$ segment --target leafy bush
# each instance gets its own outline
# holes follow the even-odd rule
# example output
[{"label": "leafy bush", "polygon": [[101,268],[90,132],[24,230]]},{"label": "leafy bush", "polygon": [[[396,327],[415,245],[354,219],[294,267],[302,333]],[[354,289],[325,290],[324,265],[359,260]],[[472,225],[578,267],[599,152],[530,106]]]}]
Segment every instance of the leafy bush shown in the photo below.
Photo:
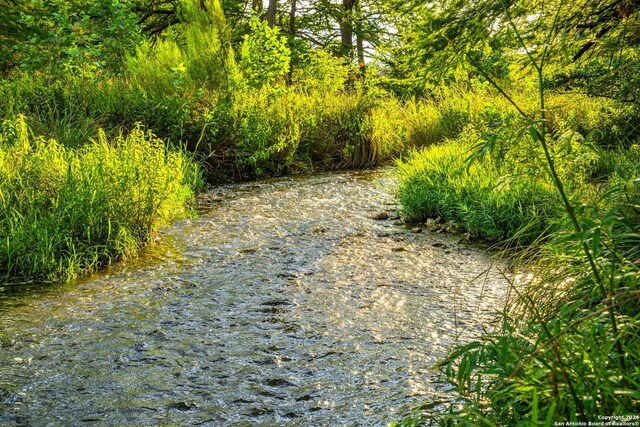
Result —
[{"label": "leafy bush", "polygon": [[298,91],[304,91],[308,93],[317,92],[333,94],[341,93],[345,88],[345,84],[349,77],[349,68],[344,59],[338,58],[322,50],[312,50],[305,55],[302,62],[299,67],[295,68],[293,74],[293,83]]},{"label": "leafy bush", "polygon": [[[541,43],[525,37],[511,20],[513,35],[529,54],[520,56],[535,73],[538,91],[535,107],[524,98],[516,99],[469,55],[477,70],[513,104],[518,112],[517,121],[506,123],[484,134],[484,142],[475,147],[473,159],[483,158],[493,161],[482,173],[493,176],[492,167],[504,175],[509,165],[517,173],[519,168],[529,176],[526,191],[545,186],[550,197],[548,203],[563,207],[552,214],[555,232],[541,244],[537,240],[535,258],[526,253],[522,260],[533,279],[522,285],[511,284],[512,295],[496,324],[479,338],[465,345],[457,345],[440,365],[459,398],[449,406],[449,411],[424,417],[417,413],[399,425],[487,425],[549,426],[568,423],[586,425],[594,421],[601,422],[603,415],[624,417],[634,413],[640,405],[640,352],[639,333],[640,267],[639,162],[635,152],[633,121],[635,107],[579,97],[580,103],[575,105],[570,97],[558,96],[550,102],[545,93],[545,68],[551,61],[532,52],[559,39],[563,52],[568,42],[549,31],[549,38]],[[492,197],[469,186],[456,186],[447,171],[457,165],[450,160],[446,169],[443,165],[447,159],[446,146],[431,155],[435,163],[407,170],[409,179],[422,173],[408,188],[423,188],[426,195],[441,191],[450,198],[445,205],[456,215],[459,201],[455,189],[460,187],[473,189],[460,199],[475,195],[482,201]],[[589,183],[594,166],[605,172],[596,186]],[[503,4],[508,20],[513,9]],[[473,176],[476,163],[470,167],[469,174]],[[543,20],[541,13],[533,20]],[[418,201],[426,197],[419,192]]]},{"label": "leafy bush", "polygon": [[275,97],[270,90],[266,89],[261,91],[254,91],[244,95],[239,95],[235,98],[231,113],[232,117],[234,134],[233,138],[236,158],[235,165],[242,175],[280,174],[291,164],[300,140],[300,122],[304,120],[305,110],[298,97],[294,94],[285,94]]},{"label": "leafy bush", "polygon": [[171,220],[190,214],[187,206],[200,182],[200,169],[182,152],[166,148],[162,141],[138,128],[125,138],[121,137],[109,143],[102,132],[99,138],[77,151],[67,149],[56,141],[32,136],[23,118],[19,118],[14,123],[5,122],[0,141],[0,261],[0,277],[7,279],[25,278],[67,280],[84,271],[88,271],[130,254],[143,244],[152,240],[158,228]]},{"label": "leafy bush", "polygon": [[[361,93],[356,92],[349,94],[328,94],[315,98],[310,98],[309,106],[314,113],[303,129],[303,134],[299,152],[318,167],[325,169],[346,168],[360,168],[374,166],[389,158],[388,153],[394,152],[390,146],[384,146],[385,142],[377,141],[372,138],[372,126],[370,116],[372,110],[376,104],[374,100]],[[388,142],[393,145],[393,140]]]},{"label": "leafy bush", "polygon": [[251,32],[246,36],[241,50],[241,59],[240,66],[244,76],[244,81],[251,87],[260,88],[266,85],[270,85],[275,84],[276,80],[284,76],[289,70],[291,52],[284,37],[279,35],[279,28],[270,28],[267,22],[261,21],[254,17],[250,22],[250,26]]}]

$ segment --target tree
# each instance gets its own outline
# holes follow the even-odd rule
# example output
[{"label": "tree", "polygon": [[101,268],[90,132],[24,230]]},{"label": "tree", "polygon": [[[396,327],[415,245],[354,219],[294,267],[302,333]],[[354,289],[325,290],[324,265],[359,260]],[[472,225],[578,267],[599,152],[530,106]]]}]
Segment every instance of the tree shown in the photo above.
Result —
[{"label": "tree", "polygon": [[88,0],[73,0],[69,1],[57,0],[5,0],[5,4],[0,12],[0,39],[2,43],[0,50],[0,60],[6,67],[15,66],[30,70],[46,67],[51,71],[73,68],[89,68],[104,71],[114,71],[118,69],[125,54],[133,49],[140,39],[140,34],[136,16],[133,12],[133,3],[126,0],[107,0],[99,2]]},{"label": "tree", "polygon": [[340,52],[343,57],[351,58],[353,54],[353,17],[354,7],[356,4],[357,0],[342,0],[342,8],[337,16],[340,29],[340,35],[341,43]]},{"label": "tree", "polygon": [[26,7],[22,2],[15,0],[0,0],[0,70],[5,70],[9,69],[17,58],[15,52],[14,45],[21,40],[29,39],[38,32],[37,29],[27,25],[20,20],[20,15],[28,11]]},{"label": "tree", "polygon": [[631,71],[638,71],[640,36],[638,32],[640,0],[584,0],[577,2],[563,2],[559,0],[479,0],[472,3],[460,0],[440,0],[426,5],[418,2],[396,5],[417,17],[401,35],[403,40],[397,47],[398,55],[391,55],[391,61],[396,61],[397,69],[406,68],[406,76],[436,83],[444,79],[462,75],[461,70],[471,72],[469,64],[497,77],[505,77],[505,63],[527,62],[528,58],[523,51],[523,45],[527,46],[528,52],[534,58],[544,57],[545,64],[553,64],[548,84],[556,87],[581,88],[594,95],[606,95],[630,102],[638,102],[638,74]]},{"label": "tree", "polygon": [[275,25],[276,20],[277,0],[269,0],[269,2],[267,12],[267,20],[269,27],[273,28]]},{"label": "tree", "polygon": [[170,27],[179,23],[177,15],[177,9],[179,4],[179,0],[136,0],[134,10],[138,17],[138,24],[142,26],[144,32],[147,36],[154,37],[159,35]]}]

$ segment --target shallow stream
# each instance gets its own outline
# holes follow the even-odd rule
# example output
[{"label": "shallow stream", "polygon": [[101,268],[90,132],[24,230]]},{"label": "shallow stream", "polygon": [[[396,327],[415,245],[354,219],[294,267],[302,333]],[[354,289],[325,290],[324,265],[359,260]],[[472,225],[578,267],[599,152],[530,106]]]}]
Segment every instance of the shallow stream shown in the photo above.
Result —
[{"label": "shallow stream", "polygon": [[[329,174],[304,178],[287,178],[219,187],[201,197],[198,219],[181,221],[162,231],[161,242],[144,250],[137,259],[119,264],[79,282],[66,285],[4,287],[0,294],[0,425],[74,425],[341,426],[381,426],[399,418],[420,402],[448,399],[447,387],[430,368],[452,344],[478,334],[502,301],[506,285],[488,253],[455,237],[427,231],[418,234],[394,220],[394,183],[388,171]],[[387,211],[392,218],[378,221],[371,217]]]}]

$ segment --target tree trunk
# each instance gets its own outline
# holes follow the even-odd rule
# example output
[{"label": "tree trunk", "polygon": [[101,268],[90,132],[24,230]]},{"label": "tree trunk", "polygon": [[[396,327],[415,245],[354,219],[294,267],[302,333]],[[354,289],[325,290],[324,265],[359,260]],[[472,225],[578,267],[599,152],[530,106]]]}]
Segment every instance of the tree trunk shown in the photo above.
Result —
[{"label": "tree trunk", "polygon": [[356,44],[358,67],[361,73],[360,77],[364,79],[365,73],[365,68],[364,45],[364,37],[361,18],[362,14],[360,4],[355,0],[356,3],[354,7],[357,14],[355,22],[356,36]]},{"label": "tree trunk", "polygon": [[353,38],[352,15],[353,9],[355,4],[355,0],[342,0],[343,9],[341,12],[342,14],[339,20],[341,39],[341,55],[352,60],[353,50]]},{"label": "tree trunk", "polygon": [[295,27],[296,22],[297,2],[297,0],[291,0],[291,5],[289,17],[289,34],[293,37],[295,36],[296,32],[296,25]]},{"label": "tree trunk", "polygon": [[276,16],[277,4],[277,0],[269,0],[268,8],[267,13],[267,22],[268,24],[272,29],[275,25]]},{"label": "tree trunk", "polygon": [[[297,4],[297,0],[291,0],[291,6],[289,16],[289,28],[290,40],[294,40],[296,33],[296,20]],[[287,85],[290,86],[292,83],[293,67],[293,63],[294,62],[290,61],[289,68],[286,78]]]},{"label": "tree trunk", "polygon": [[365,73],[365,64],[364,51],[363,42],[364,42],[362,34],[358,33],[357,32],[356,37],[357,54],[358,62],[358,66],[361,73],[361,77],[364,77]]}]

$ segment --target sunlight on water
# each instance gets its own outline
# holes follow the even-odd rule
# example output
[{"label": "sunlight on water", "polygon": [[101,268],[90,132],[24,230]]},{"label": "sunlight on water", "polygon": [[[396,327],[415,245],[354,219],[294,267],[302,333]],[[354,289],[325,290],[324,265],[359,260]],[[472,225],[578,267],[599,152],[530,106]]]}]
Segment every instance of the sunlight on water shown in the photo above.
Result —
[{"label": "sunlight on water", "polygon": [[506,283],[484,250],[459,242],[460,238],[428,232],[414,233],[390,220],[376,221],[371,217],[385,210],[394,215],[393,181],[385,171],[326,174],[309,178],[289,178],[219,187],[201,197],[200,218],[181,222],[163,231],[161,242],[145,250],[139,258],[112,267],[92,277],[70,285],[29,286],[1,294],[0,371],[0,425],[72,425],[82,422],[117,425],[211,425],[384,426],[422,401],[448,399],[448,388],[430,368],[455,343],[471,338],[487,325],[504,297]]}]

